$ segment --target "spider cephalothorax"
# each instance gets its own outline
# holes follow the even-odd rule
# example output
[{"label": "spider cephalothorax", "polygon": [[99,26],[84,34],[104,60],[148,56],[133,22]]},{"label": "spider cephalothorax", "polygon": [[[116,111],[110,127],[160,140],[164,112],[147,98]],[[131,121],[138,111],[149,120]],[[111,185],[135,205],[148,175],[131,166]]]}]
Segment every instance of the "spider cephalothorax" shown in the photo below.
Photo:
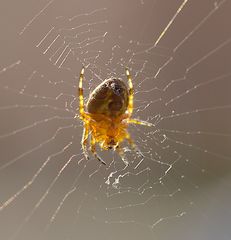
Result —
[{"label": "spider cephalothorax", "polygon": [[125,157],[123,149],[120,145],[125,139],[127,140],[133,149],[137,150],[137,148],[130,136],[127,129],[129,123],[141,124],[143,125],[152,126],[152,124],[147,122],[134,119],[130,119],[133,111],[133,87],[131,77],[128,69],[126,69],[126,74],[128,81],[128,88],[122,80],[118,79],[107,79],[97,86],[90,95],[86,105],[87,111],[84,110],[84,104],[82,83],[84,75],[84,68],[82,68],[79,80],[79,109],[80,117],[84,123],[84,127],[82,139],[82,146],[85,157],[88,159],[87,146],[89,133],[91,136],[90,149],[93,154],[101,163],[106,164],[96,153],[96,143],[98,143],[103,150],[113,149],[118,152],[125,164],[129,164]]}]

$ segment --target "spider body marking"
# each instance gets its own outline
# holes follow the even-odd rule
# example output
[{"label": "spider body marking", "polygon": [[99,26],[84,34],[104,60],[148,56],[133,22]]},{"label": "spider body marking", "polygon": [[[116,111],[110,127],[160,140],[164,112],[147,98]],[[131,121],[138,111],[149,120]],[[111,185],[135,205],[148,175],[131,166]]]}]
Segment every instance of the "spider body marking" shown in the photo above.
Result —
[{"label": "spider body marking", "polygon": [[91,136],[90,145],[90,150],[97,160],[104,164],[106,164],[98,155],[96,152],[96,143],[104,150],[112,149],[117,151],[126,165],[128,165],[128,161],[125,156],[123,149],[120,144],[126,139],[133,149],[139,152],[139,151],[130,136],[127,130],[129,123],[142,124],[140,125],[152,126],[153,124],[144,121],[133,119],[131,117],[133,110],[133,87],[131,77],[128,69],[126,69],[126,74],[128,82],[128,88],[122,80],[118,79],[107,79],[97,86],[89,96],[86,106],[87,111],[84,110],[84,104],[82,83],[84,76],[84,67],[83,67],[80,74],[79,83],[79,109],[80,117],[84,124],[84,128],[81,142],[84,155],[85,155],[86,159],[89,159],[87,147],[89,134]]},{"label": "spider body marking", "polygon": [[125,113],[127,109],[128,105],[128,93],[127,88],[125,84],[122,80],[118,79],[106,79],[106,80],[96,87],[90,95],[86,106],[88,112],[94,114],[102,114],[110,118],[115,118]]}]

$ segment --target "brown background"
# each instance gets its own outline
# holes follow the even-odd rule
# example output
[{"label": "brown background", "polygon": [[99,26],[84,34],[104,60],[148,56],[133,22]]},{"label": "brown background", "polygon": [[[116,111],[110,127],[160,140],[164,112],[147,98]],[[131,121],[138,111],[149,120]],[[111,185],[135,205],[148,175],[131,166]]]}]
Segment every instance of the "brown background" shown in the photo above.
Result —
[{"label": "brown background", "polygon": [[[231,234],[230,227],[231,216],[230,209],[230,172],[231,168],[230,127],[230,88],[231,32],[230,28],[231,16],[231,1],[188,1],[159,43],[153,48],[155,42],[183,2],[178,0],[150,1],[146,0],[106,1],[101,0],[93,1],[55,1],[32,21],[20,36],[22,29],[46,5],[48,1],[22,1],[1,1],[1,49],[0,68],[8,67],[0,75],[1,119],[0,158],[0,199],[1,205],[13,196],[34,176],[36,172],[47,159],[52,159],[32,184],[10,204],[0,211],[0,239],[45,239],[164,239],[230,239]],[[128,151],[129,161],[135,159],[135,163],[123,171],[123,163],[115,154],[102,152],[101,156],[108,163],[106,169],[93,159],[86,164],[82,159],[80,144],[82,129],[81,122],[73,119],[77,102],[75,98],[77,78],[82,64],[86,65],[88,56],[96,56],[101,51],[95,63],[86,69],[85,96],[101,81],[97,77],[103,79],[111,76],[124,77],[124,66],[129,66],[132,72],[136,91],[134,117],[155,122],[155,115],[169,116],[179,113],[190,112],[176,117],[172,117],[161,120],[155,128],[131,127],[130,131],[146,158],[137,170],[133,168],[138,159]],[[45,53],[43,53],[57,34],[61,35],[60,39],[77,34],[77,38],[65,38],[72,48],[77,42],[96,40],[95,36],[106,34],[101,41],[79,48],[68,59],[63,66],[70,69],[58,68],[60,62],[55,65],[55,57],[49,60],[62,41]],[[104,183],[112,171],[117,171],[116,175],[130,172],[134,174],[121,179],[121,189],[115,189]],[[35,211],[34,208],[67,160],[77,154],[55,183],[41,205]],[[52,215],[67,192],[71,190],[71,186],[77,188],[64,203],[55,221],[47,231],[43,231]],[[36,47],[52,26],[55,30],[40,46]],[[86,23],[95,23],[74,29],[70,29]],[[172,57],[170,64],[162,68],[167,60]],[[83,13],[73,21],[67,19]],[[17,60],[21,60],[21,64],[11,67]],[[139,53],[132,58],[133,62],[129,62],[132,53]],[[123,208],[112,210],[105,209],[118,206]],[[32,80],[28,80],[34,70],[36,72]],[[167,105],[166,103],[178,96],[178,99]],[[90,29],[94,32],[79,34]],[[71,144],[67,150],[63,150],[67,144]],[[168,138],[162,142],[164,133]],[[139,173],[143,168],[150,170]],[[144,188],[138,188],[145,182]],[[176,48],[183,39],[183,44]],[[196,86],[195,90],[186,91]],[[112,56],[111,64],[107,63]],[[97,9],[96,13],[88,14]],[[158,70],[162,71],[155,77]],[[171,170],[166,172],[171,164]]]}]

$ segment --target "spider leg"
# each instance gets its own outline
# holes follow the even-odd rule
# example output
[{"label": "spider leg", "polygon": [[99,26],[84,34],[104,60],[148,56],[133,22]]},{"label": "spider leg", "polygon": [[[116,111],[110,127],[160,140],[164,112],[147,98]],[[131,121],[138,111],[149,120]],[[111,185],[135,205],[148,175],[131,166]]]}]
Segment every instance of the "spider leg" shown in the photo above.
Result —
[{"label": "spider leg", "polygon": [[131,137],[129,133],[127,133],[126,138],[128,141],[128,142],[130,145],[133,151],[135,151],[138,156],[144,157],[143,153],[141,151],[134,142]]},{"label": "spider leg", "polygon": [[128,119],[128,123],[131,123],[140,125],[151,126],[156,126],[153,124],[143,120],[133,119]]},{"label": "spider leg", "polygon": [[133,101],[134,95],[133,97],[134,91],[132,81],[130,73],[127,67],[126,69],[126,74],[128,82],[129,90],[128,88],[129,93],[128,98],[128,106],[127,110],[129,117],[132,115],[133,111]]},{"label": "spider leg", "polygon": [[129,164],[129,163],[125,155],[123,148],[122,148],[119,146],[117,146],[116,150],[119,155],[123,161],[126,166],[130,165]]},{"label": "spider leg", "polygon": [[89,160],[89,156],[87,150],[87,143],[89,132],[89,127],[86,123],[83,130],[81,145],[82,145],[83,152],[86,159]]},{"label": "spider leg", "polygon": [[[128,98],[128,109],[127,107],[128,118],[130,118],[133,112],[133,107],[134,91],[132,81],[132,79],[129,71],[127,67],[126,69],[126,74],[128,82],[129,90],[128,88],[129,93]],[[145,121],[134,119],[129,119],[128,121],[129,123],[133,123],[142,125],[151,126],[155,126],[153,125],[155,124],[149,123]]]},{"label": "spider leg", "polygon": [[84,72],[84,68],[83,66],[80,73],[79,82],[78,94],[79,98],[79,110],[80,118],[83,119],[84,119],[85,115],[84,106],[83,88],[83,82]]},{"label": "spider leg", "polygon": [[100,158],[96,152],[96,144],[94,136],[91,135],[90,149],[95,158],[100,162],[105,165],[107,164]]}]

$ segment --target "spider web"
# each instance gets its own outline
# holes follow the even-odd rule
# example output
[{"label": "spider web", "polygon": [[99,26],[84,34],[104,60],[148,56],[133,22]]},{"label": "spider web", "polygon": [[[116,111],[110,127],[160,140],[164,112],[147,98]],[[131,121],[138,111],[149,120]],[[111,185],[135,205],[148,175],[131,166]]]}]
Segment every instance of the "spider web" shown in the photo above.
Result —
[{"label": "spider web", "polygon": [[[146,1],[68,1],[52,0],[50,1],[22,1],[4,6],[2,18],[7,24],[3,28],[1,48],[2,56],[0,65],[1,117],[0,213],[1,239],[200,239],[229,239],[230,233],[230,161],[231,157],[230,140],[231,135],[230,128],[230,86],[231,34],[229,25],[231,5],[229,0],[213,1]],[[134,126],[129,127],[129,131],[145,157],[138,156],[125,145],[125,150],[131,165],[126,167],[121,159],[112,152],[102,152],[98,149],[100,155],[107,163],[106,168],[93,158],[88,161],[84,159],[81,148],[82,122],[73,118],[78,110],[77,88],[79,73],[83,64],[86,68],[84,83],[85,101],[90,92],[103,80],[110,77],[117,77],[125,79],[125,67],[129,67],[132,74],[135,91],[134,117],[154,123],[154,127]]]}]

